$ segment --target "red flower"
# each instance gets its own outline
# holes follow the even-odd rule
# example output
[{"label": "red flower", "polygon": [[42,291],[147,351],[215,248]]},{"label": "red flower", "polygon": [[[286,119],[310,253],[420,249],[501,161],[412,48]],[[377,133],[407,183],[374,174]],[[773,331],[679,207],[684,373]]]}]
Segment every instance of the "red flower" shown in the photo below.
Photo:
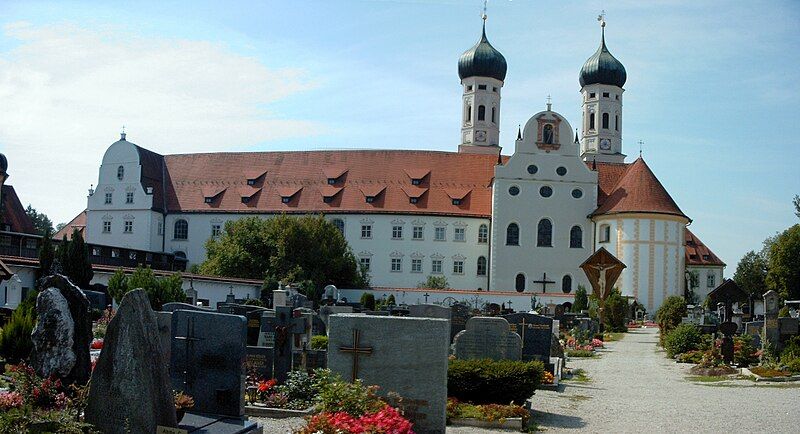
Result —
[{"label": "red flower", "polygon": [[270,379],[272,380],[264,381],[260,381],[257,386],[258,390],[258,392],[263,393],[267,392],[269,390],[274,386],[276,385],[277,381],[276,379]]},{"label": "red flower", "polygon": [[102,339],[94,339],[91,344],[90,348],[95,350],[102,349],[104,344],[104,340]]}]

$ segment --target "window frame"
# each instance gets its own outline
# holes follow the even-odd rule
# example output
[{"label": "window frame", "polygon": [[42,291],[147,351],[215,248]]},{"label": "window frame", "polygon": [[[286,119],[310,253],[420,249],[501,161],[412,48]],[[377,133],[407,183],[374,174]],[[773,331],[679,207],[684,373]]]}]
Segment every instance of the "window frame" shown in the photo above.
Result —
[{"label": "window frame", "polygon": [[476,276],[486,276],[487,274],[488,267],[487,266],[487,261],[485,256],[480,256],[477,258],[476,265]]},{"label": "window frame", "polygon": [[[518,224],[514,222],[507,224],[506,232],[506,236],[505,245],[508,246],[520,246],[520,229]],[[511,231],[513,227],[513,232]]]},{"label": "window frame", "polygon": [[466,242],[466,228],[462,227],[458,227],[454,228],[454,242]]},{"label": "window frame", "polygon": [[132,234],[133,232],[133,221],[131,220],[125,220],[123,226],[123,233],[128,234]]},{"label": "window frame", "polygon": [[443,260],[441,259],[432,259],[431,264],[431,274],[443,274]]},{"label": "window frame", "polygon": [[414,273],[422,273],[422,259],[418,258],[412,258],[411,263],[411,272]]},{"label": "window frame", "polygon": [[453,274],[456,275],[463,275],[464,273],[464,260],[454,260],[453,263]]},{"label": "window frame", "polygon": [[424,226],[418,225],[414,225],[412,228],[412,240],[424,240]]},{"label": "window frame", "polygon": [[[184,219],[177,219],[173,225],[173,240],[188,240],[188,221]],[[179,224],[181,224],[180,231],[179,230]]]},{"label": "window frame", "polygon": [[484,224],[481,224],[478,229],[478,241],[476,241],[480,244],[484,244],[488,243],[488,225]]},{"label": "window frame", "polygon": [[361,227],[361,239],[372,239],[372,224],[362,224]]},{"label": "window frame", "polygon": [[402,271],[402,258],[391,258],[390,263],[390,272],[397,273],[403,272]]},{"label": "window frame", "polygon": [[[583,248],[583,231],[581,225],[573,225],[570,230],[570,234],[569,247],[572,248]],[[575,232],[577,228],[577,236]],[[577,243],[574,242],[577,240]]]},{"label": "window frame", "polygon": [[402,240],[403,238],[403,226],[401,225],[393,225],[392,228],[392,234],[391,238],[394,240]]},{"label": "window frame", "polygon": [[610,232],[610,225],[608,224],[601,224],[599,230],[598,242],[601,243],[610,243],[610,237],[611,239]]},{"label": "window frame", "polygon": [[[436,226],[434,229],[434,241],[437,241],[442,242],[446,241],[446,227],[442,226]],[[441,233],[441,238],[440,236]]]},{"label": "window frame", "polygon": [[126,192],[126,204],[134,204],[135,193],[133,192]]},{"label": "window frame", "polygon": [[[536,247],[553,247],[553,224],[551,220],[547,218],[542,218],[537,224],[537,236]],[[547,232],[543,233],[543,224],[546,222],[549,227],[550,228],[546,228]]]}]

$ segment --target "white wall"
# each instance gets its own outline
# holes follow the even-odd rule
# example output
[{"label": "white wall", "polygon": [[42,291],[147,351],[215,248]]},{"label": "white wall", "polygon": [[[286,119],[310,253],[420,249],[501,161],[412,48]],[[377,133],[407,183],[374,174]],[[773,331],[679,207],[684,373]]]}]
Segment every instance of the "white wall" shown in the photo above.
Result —
[{"label": "white wall", "polygon": [[427,303],[434,304],[457,301],[475,306],[476,298],[479,306],[485,303],[494,303],[507,306],[517,311],[529,311],[531,304],[531,297],[535,295],[537,305],[546,305],[551,304],[560,305],[566,302],[572,303],[575,297],[571,294],[556,293],[543,295],[541,294],[508,292],[452,290],[412,289],[376,288],[371,290],[357,289],[339,289],[339,295],[346,298],[350,302],[358,302],[365,291],[371,293],[379,300],[393,294],[397,304],[422,304],[427,302],[424,294],[428,294]]},{"label": "white wall", "polygon": [[35,276],[36,268],[28,266],[8,265],[8,268],[19,278],[19,282],[14,282],[10,279],[0,283],[0,307],[4,307],[13,309],[17,307],[22,300],[22,293],[26,290],[31,290],[35,288]]},{"label": "white wall", "polygon": [[[698,285],[692,288],[698,300],[698,303],[702,304],[710,292],[722,283],[724,267],[720,266],[687,266],[687,271],[695,271],[698,276]],[[711,282],[709,279],[710,275],[712,277]],[[712,285],[708,286],[710,282]]]}]

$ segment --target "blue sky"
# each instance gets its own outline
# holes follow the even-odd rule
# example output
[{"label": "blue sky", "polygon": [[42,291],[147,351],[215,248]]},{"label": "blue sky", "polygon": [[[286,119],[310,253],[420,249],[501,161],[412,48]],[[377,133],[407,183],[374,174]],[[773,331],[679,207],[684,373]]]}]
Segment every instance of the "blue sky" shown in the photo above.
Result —
[{"label": "blue sky", "polygon": [[[0,150],[10,159],[10,180],[24,201],[49,214],[55,222],[67,221],[84,208],[86,191],[95,182],[103,152],[125,124],[131,141],[160,153],[351,148],[380,148],[457,150],[461,92],[455,65],[459,55],[478,40],[482,0],[420,0],[236,2],[0,2]],[[690,228],[728,263],[728,276],[746,250],[758,249],[763,239],[797,222],[790,201],[800,190],[800,143],[793,128],[797,122],[795,99],[800,95],[800,3],[789,1],[709,1],[653,0],[543,2],[490,0],[487,34],[509,63],[501,111],[501,145],[512,150],[516,126],[544,107],[545,96],[552,95],[554,108],[576,125],[580,117],[578,70],[599,45],[598,11],[607,10],[607,46],[627,68],[623,132],[625,153],[634,158],[643,139],[645,159],[685,213],[695,220]]]}]

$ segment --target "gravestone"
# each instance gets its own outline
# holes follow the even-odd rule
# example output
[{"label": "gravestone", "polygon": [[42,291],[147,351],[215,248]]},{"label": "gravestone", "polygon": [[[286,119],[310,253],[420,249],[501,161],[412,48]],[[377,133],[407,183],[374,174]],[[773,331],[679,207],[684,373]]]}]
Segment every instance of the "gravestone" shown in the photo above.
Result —
[{"label": "gravestone", "polygon": [[465,329],[467,320],[471,317],[471,309],[469,305],[462,303],[455,303],[450,307],[451,311],[451,342],[457,333]]},{"label": "gravestone", "polygon": [[292,369],[292,343],[294,334],[306,333],[305,328],[307,324],[307,319],[299,316],[295,316],[293,307],[284,306],[277,306],[275,310],[276,321],[275,330],[275,339],[273,365],[273,373],[275,378],[280,384],[286,380],[288,372]]},{"label": "gravestone", "polygon": [[[138,289],[125,294],[117,312],[108,325],[103,348],[98,359],[90,381],[85,418],[96,429],[104,433],[155,433],[157,426],[176,427],[176,417],[170,380],[159,341],[157,320],[144,289]],[[196,401],[200,396],[192,394]]]},{"label": "gravestone", "polygon": [[195,402],[193,412],[239,417],[244,415],[244,407],[246,340],[246,322],[242,316],[196,311],[178,310],[173,313],[172,324],[173,331],[171,361],[171,372],[173,388],[192,396]]},{"label": "gravestone", "polygon": [[176,302],[172,302],[163,304],[162,309],[163,312],[173,312],[180,309],[181,310],[197,311],[208,312],[214,312],[214,310],[186,303]]},{"label": "gravestone", "polygon": [[265,312],[272,312],[272,310],[260,307],[248,306],[248,307],[252,308],[247,310],[245,316],[247,319],[247,344],[253,346],[258,344],[259,336],[261,328],[261,318]]},{"label": "gravestone", "polygon": [[522,341],[520,336],[511,331],[507,320],[500,317],[472,317],[467,321],[465,330],[458,333],[454,339],[454,353],[456,358],[463,359],[482,359],[486,358],[496,360],[520,360],[522,356]]},{"label": "gravestone", "polygon": [[329,317],[334,314],[341,313],[352,313],[354,310],[352,306],[321,306],[319,310],[319,316],[320,318],[327,328],[328,326]]},{"label": "gravestone", "polygon": [[418,304],[408,306],[409,316],[414,317],[437,318],[451,320],[452,312],[452,308],[431,304]]},{"label": "gravestone", "polygon": [[[778,319],[779,305],[778,307],[779,297],[776,291],[770,290],[763,295],[764,301],[765,313],[764,328],[763,335],[771,346],[775,346],[776,350],[780,350],[780,325]],[[767,342],[762,342],[762,344],[766,344]]]},{"label": "gravestone", "polygon": [[515,313],[501,317],[508,321],[509,325],[509,330],[517,334],[521,337],[522,347],[522,359],[526,361],[537,360],[548,364],[551,354],[551,347],[553,331],[553,319],[541,315],[526,313]]},{"label": "gravestone", "polygon": [[169,368],[171,357],[172,335],[172,312],[155,312],[157,321],[159,338],[164,361],[167,371]]},{"label": "gravestone", "polygon": [[326,335],[326,326],[318,314],[314,314],[312,320],[312,335]]},{"label": "gravestone", "polygon": [[53,375],[59,378],[65,378],[75,366],[76,356],[73,348],[74,340],[74,323],[70,314],[67,301],[56,288],[48,288],[38,294],[36,305],[37,322],[32,334],[33,349],[31,353],[31,365],[39,376],[46,378]]},{"label": "gravestone", "polygon": [[254,375],[260,379],[269,379],[273,378],[273,348],[256,346],[248,346],[246,350],[246,370],[248,375]]},{"label": "gravestone", "polygon": [[290,301],[288,300],[289,295],[288,291],[284,290],[274,290],[273,293],[273,307],[275,308],[280,307],[289,306]]},{"label": "gravestone", "polygon": [[266,311],[262,312],[261,327],[257,346],[273,348],[275,344],[275,329],[277,322],[274,311]]},{"label": "gravestone", "polygon": [[419,434],[444,434],[446,419],[448,348],[450,330],[447,321],[440,319],[405,317],[381,317],[351,314],[341,314],[330,317],[328,368],[348,380],[359,378],[367,385],[376,385],[380,387],[378,393],[384,396],[394,391],[401,396],[405,415],[414,425],[414,431]]},{"label": "gravestone", "polygon": [[790,336],[797,335],[800,327],[799,326],[797,318],[787,317],[779,318],[779,324],[780,334],[783,336]]}]

